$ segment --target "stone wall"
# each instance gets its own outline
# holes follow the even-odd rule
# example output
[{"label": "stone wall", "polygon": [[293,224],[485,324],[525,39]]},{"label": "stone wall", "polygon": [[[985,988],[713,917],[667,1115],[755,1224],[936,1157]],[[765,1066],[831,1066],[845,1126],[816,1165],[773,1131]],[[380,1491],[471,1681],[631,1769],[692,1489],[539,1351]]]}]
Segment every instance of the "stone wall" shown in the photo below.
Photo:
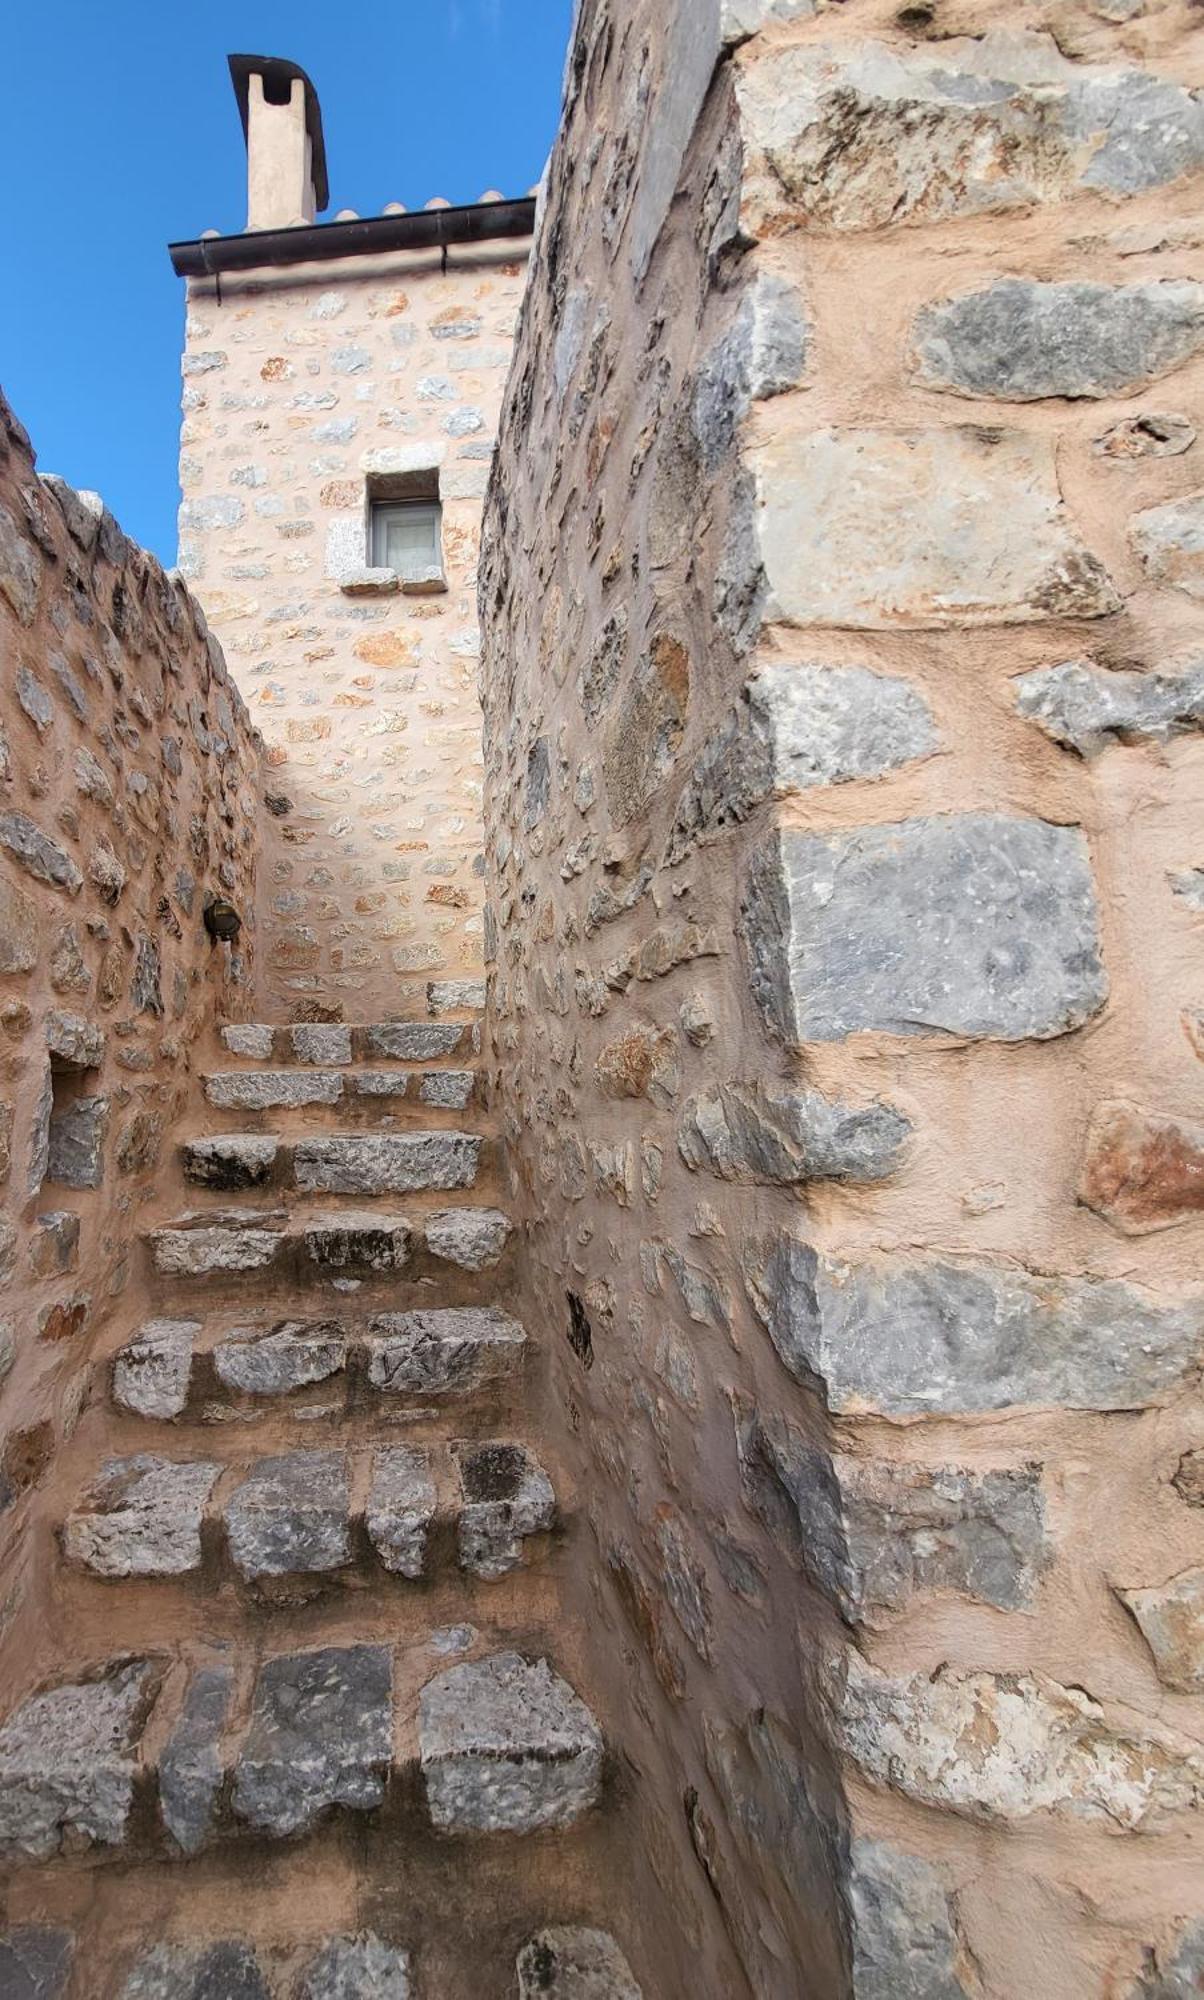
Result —
[{"label": "stone wall", "polygon": [[1181,0],[1038,0],[1021,11],[983,0],[910,8],[803,0],[582,0],[487,511],[481,588],[493,1071],[527,1226],[530,1288],[557,1345],[563,1430],[597,1543],[588,1605],[623,1732],[661,1932],[662,1991],[934,2000],[1166,1995],[1190,1990],[1204,1960],[1204,1898],[1193,1840],[1204,1795],[1204,1289],[1204,854],[1201,850],[1204,302],[1199,214],[1204,141],[1199,23]]},{"label": "stone wall", "polygon": [[[28,1647],[38,1619],[26,1592],[46,1585],[25,1563],[27,1511],[78,1413],[95,1336],[137,1285],[136,1238],[191,1079],[191,1049],[215,1020],[244,1014],[251,983],[260,745],[200,610],[183,585],[127,540],[97,497],[36,472],[28,438],[0,398],[0,1169],[5,1194],[0,1243],[0,1638]],[[212,941],[203,914],[215,896],[249,917],[236,945]]]},{"label": "stone wall", "polygon": [[[446,273],[431,253],[407,252],[253,273],[189,282],[181,462],[180,565],[205,608],[267,745],[269,824],[265,830],[259,1008],[267,1018],[303,1018],[312,1011],[363,1019],[395,1014],[405,975],[478,973],[481,965],[481,758],[475,593],[481,507],[524,276],[526,245],[520,241],[449,251]],[[415,596],[384,588],[369,575],[365,519],[369,483],[416,471],[438,471],[446,591]]]}]

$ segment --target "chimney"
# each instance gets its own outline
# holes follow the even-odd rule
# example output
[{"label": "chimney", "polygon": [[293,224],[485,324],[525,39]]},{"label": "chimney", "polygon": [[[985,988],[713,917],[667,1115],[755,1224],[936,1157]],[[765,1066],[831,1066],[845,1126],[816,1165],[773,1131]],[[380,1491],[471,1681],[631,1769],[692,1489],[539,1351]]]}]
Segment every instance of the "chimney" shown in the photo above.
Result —
[{"label": "chimney", "polygon": [[233,54],[228,60],[246,141],[248,166],[248,231],[279,229],[309,224],[329,202],[320,107],[315,89],[303,69],[285,59]]}]

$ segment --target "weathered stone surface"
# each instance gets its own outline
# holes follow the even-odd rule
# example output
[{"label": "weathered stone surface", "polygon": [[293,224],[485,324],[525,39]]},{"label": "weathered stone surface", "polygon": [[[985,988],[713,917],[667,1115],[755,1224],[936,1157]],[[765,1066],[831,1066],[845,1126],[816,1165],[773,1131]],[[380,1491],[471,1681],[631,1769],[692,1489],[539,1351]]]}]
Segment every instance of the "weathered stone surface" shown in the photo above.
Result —
[{"label": "weathered stone surface", "polygon": [[100,1187],[103,1177],[103,1150],[110,1106],[108,1097],[79,1097],[53,1114],[50,1123],[47,1179],[80,1191]]},{"label": "weathered stone surface", "polygon": [[732,449],[738,427],[755,401],[769,398],[798,385],[804,376],[808,331],[799,296],[793,286],[774,273],[761,270],[743,290],[734,321],[706,357],[696,378],[691,420],[705,470],[713,473]]},{"label": "weathered stone surface", "polygon": [[65,888],[70,896],[78,896],[84,885],[84,878],[68,854],[23,812],[0,812],[0,843],[25,870],[41,882],[52,882],[56,888]]},{"label": "weathered stone surface", "polygon": [[475,1085],[475,1073],[471,1071],[435,1070],[423,1076],[419,1090],[419,1099],[423,1104],[448,1109],[464,1109],[471,1099]]},{"label": "weathered stone surface", "polygon": [[637,1022],[600,1051],[595,1063],[595,1078],[603,1095],[616,1099],[645,1097],[663,1106],[671,1103],[680,1085],[680,1067],[678,1037],[672,1028],[659,1029]]},{"label": "weathered stone surface", "polygon": [[93,1487],[64,1523],[62,1534],[65,1556],[100,1575],[112,1577],[177,1575],[198,1568],[202,1559],[201,1526],[206,1503],[222,1469],[218,1463],[202,1461],[176,1462],[153,1454],[107,1462]]},{"label": "weathered stone surface", "polygon": [[734,1081],[687,1101],[678,1135],[678,1150],[691,1171],[707,1168],[726,1181],[792,1185],[825,1178],[853,1184],[873,1184],[886,1178],[900,1167],[913,1131],[909,1119],[881,1100],[859,1109],[828,1098],[816,1090],[790,1090]]},{"label": "weathered stone surface", "polygon": [[106,1038],[103,1029],[80,1016],[52,1008],[46,1017],[45,1036],[47,1051],[53,1062],[67,1068],[86,1070],[98,1067],[103,1062]]},{"label": "weathered stone surface", "polygon": [[1146,1733],[1110,1726],[1099,1705],[1081,1690],[1036,1674],[971,1672],[892,1674],[876,1670],[850,1651],[832,1675],[829,1696],[838,1737],[871,1783],[898,1790],[911,1799],[991,1823],[1014,1824],[1039,1813],[1060,1813],[1141,1832],[1169,1815],[1204,1806],[1204,1755],[1197,1742],[1164,1730]]},{"label": "weathered stone surface", "polygon": [[1150,72],[1066,60],[1050,36],[1021,29],[900,50],[873,40],[767,48],[737,76],[746,154],[744,216],[749,227],[777,235],[797,224],[843,232],[1062,202],[1083,189],[1124,197],[1169,184],[1204,162],[1204,112],[1193,93]]},{"label": "weathered stone surface", "polygon": [[485,979],[451,979],[428,982],[426,992],[428,1013],[434,1016],[452,1012],[467,1011],[479,1012],[485,1007],[486,987]]},{"label": "weathered stone surface", "polygon": [[331,1137],[303,1140],[294,1147],[293,1162],[296,1185],[304,1192],[370,1194],[467,1187],[475,1181],[482,1139],[468,1133],[438,1132]]},{"label": "weathered stone surface", "polygon": [[828,1453],[811,1445],[779,1415],[737,1407],[736,1432],[742,1487],[748,1504],[790,1559],[804,1567],[850,1623],[880,1623],[916,1595],[950,1592],[1007,1610],[1029,1604],[1049,1555],[1038,1467],[979,1473],[951,1465],[916,1466]]},{"label": "weathered stone surface", "polygon": [[448,1670],[425,1685],[420,1696],[418,1729],[421,1766],[429,1810],[436,1826],[445,1831],[529,1831],[574,1824],[598,1799],[603,1739],[589,1710],[544,1659],[530,1663],[514,1652],[502,1652]]},{"label": "weathered stone surface", "polygon": [[496,1308],[464,1307],[378,1315],[370,1321],[367,1343],[369,1378],[373,1386],[388,1393],[426,1395],[469,1392],[515,1373],[521,1367],[527,1339],[521,1326]]},{"label": "weathered stone surface", "polygon": [[435,1514],[437,1498],[428,1453],[420,1448],[398,1446],[378,1449],[373,1456],[372,1476],[366,1515],[369,1537],[387,1571],[413,1578],[423,1575],[428,1531]]},{"label": "weathered stone surface", "polygon": [[274,1031],[271,1026],[252,1024],[232,1024],[222,1028],[221,1035],[222,1044],[230,1055],[257,1060],[272,1060]]},{"label": "weathered stone surface", "polygon": [[303,1226],[302,1238],[308,1260],[326,1270],[352,1273],[399,1271],[409,1262],[413,1239],[413,1228],[406,1218],[367,1211],[356,1213],[343,1213],[314,1219]]},{"label": "weathered stone surface", "polygon": [[1144,569],[1152,580],[1170,585],[1195,598],[1204,597],[1204,492],[1182,496],[1134,515],[1131,525],[1131,538]]},{"label": "weathered stone surface", "polygon": [[1179,1573],[1162,1586],[1121,1590],[1117,1593],[1135,1619],[1153,1655],[1159,1678],[1165,1685],[1188,1694],[1204,1691],[1204,1568],[1195,1568]]},{"label": "weathered stone surface", "polygon": [[159,1760],[159,1805],[165,1827],[186,1855],[199,1852],[212,1833],[223,1770],[220,1752],[221,1740],[232,1711],[235,1683],[233,1668],[225,1666],[204,1667],[193,1673],[179,1714]]},{"label": "weathered stone surface", "polygon": [[76,1849],[80,1844],[117,1845],[123,1841],[132,1801],[137,1739],[154,1689],[154,1672],[146,1660],[118,1662],[92,1681],[59,1685],[23,1700],[0,1729],[0,1849],[12,1857],[44,1862],[67,1841]]},{"label": "weathered stone surface", "polygon": [[65,1993],[74,1953],[74,1939],[69,1931],[43,1926],[16,1926],[0,1938],[0,1992],[9,2000],[60,2000]]},{"label": "weathered stone surface", "polygon": [[343,1095],[343,1079],[336,1071],[283,1070],[276,1072],[235,1071],[213,1073],[202,1080],[207,1101],[216,1108],[226,1110],[261,1110],[338,1103]]},{"label": "weathered stone surface", "polygon": [[224,1505],[224,1516],[231,1557],[244,1578],[327,1572],[344,1566],[351,1560],[349,1475],[346,1457],[339,1451],[300,1451],[256,1463]]},{"label": "weathered stone surface", "polygon": [[0,591],[22,624],[28,626],[32,624],[36,614],[44,568],[42,559],[8,507],[0,505]]},{"label": "weathered stone surface", "polygon": [[370,1055],[409,1061],[426,1061],[453,1054],[457,1051],[466,1032],[462,1023],[400,1022],[370,1025],[364,1032],[367,1051]]},{"label": "weathered stone surface", "polygon": [[248,1210],[246,1218],[200,1226],[165,1228],[152,1232],[149,1238],[156,1270],[162,1275],[201,1276],[238,1273],[266,1268],[276,1260],[285,1242],[281,1226],[261,1227],[256,1213]]},{"label": "weathered stone surface", "polygon": [[538,1933],[523,1946],[516,1961],[519,2000],[642,2000],[642,1993],[621,1950],[612,1937],[602,1931],[580,1927],[555,1926]]},{"label": "weathered stone surface", "polygon": [[1062,505],[1049,441],[1013,431],[966,429],[824,430],[766,445],[750,455],[756,481],[760,557],[769,591],[764,615],[797,626],[846,626],[862,630],[1007,624],[1053,617],[1097,617],[1117,611],[1120,601],[1102,563],[1079,542]]},{"label": "weathered stone surface", "polygon": [[0,973],[18,973],[32,970],[37,963],[39,947],[38,907],[17,885],[6,870],[0,877]]},{"label": "weathered stone surface", "polygon": [[1185,902],[1190,909],[1204,912],[1204,867],[1194,867],[1170,872],[1168,878],[1173,893]]},{"label": "weathered stone surface", "polygon": [[30,1263],[35,1274],[41,1277],[59,1276],[76,1270],[79,1260],[80,1217],[72,1211],[54,1210],[36,1216],[34,1226],[35,1233],[30,1246]]},{"label": "weathered stone surface", "polygon": [[237,1815],[271,1836],[282,1837],[301,1832],[331,1806],[370,1811],[382,1801],[392,1751],[392,1679],[390,1654],[386,1647],[365,1645],[280,1656],[264,1664],[256,1681],[250,1730],[235,1773],[233,1804]]},{"label": "weathered stone surface", "polygon": [[1183,731],[1204,729],[1204,663],[1173,674],[1107,670],[1084,658],[1023,674],[1015,683],[1018,712],[1032,720],[1056,742],[1090,760],[1114,744],[1164,740]]},{"label": "weathered stone surface", "polygon": [[918,318],[915,337],[916,376],[927,387],[952,388],[973,395],[1024,401],[1046,397],[1097,398],[1130,393],[1169,373],[1204,348],[1204,286],[1181,280],[1122,285],[1002,278],[983,288],[927,307]]},{"label": "weathered stone surface", "polygon": [[113,1399],[122,1407],[144,1417],[169,1420],[180,1415],[186,1406],[192,1366],[193,1345],[202,1328],[196,1320],[154,1319],[145,1323],[115,1358],[113,1369]]},{"label": "weathered stone surface", "polygon": [[272,2000],[271,1990],[251,1946],[237,1939],[201,1944],[157,1944],[137,1962],[121,1991],[120,2000]]},{"label": "weathered stone surface", "polygon": [[535,1455],[521,1446],[496,1442],[462,1447],[457,1457],[463,1499],[459,1524],[459,1551],[461,1567],[486,1580],[496,1580],[521,1564],[525,1537],[550,1531],[556,1520],[556,1502],[551,1482]]},{"label": "weathered stone surface", "polygon": [[238,1191],[263,1185],[271,1179],[280,1143],[274,1136],[232,1135],[186,1141],[181,1150],[184,1178],[191,1183],[213,1187],[226,1191]]},{"label": "weathered stone surface", "polygon": [[1078,1199],[1126,1233],[1137,1234],[1164,1228],[1204,1210],[1204,1126],[1146,1112],[1118,1099],[1101,1104],[1093,1115],[1087,1135]]},{"label": "weathered stone surface", "polygon": [[449,1208],[432,1212],[425,1217],[424,1228],[426,1247],[432,1255],[472,1272],[492,1267],[501,1258],[513,1228],[510,1218],[500,1210],[480,1208]]},{"label": "weathered stone surface", "polygon": [[1086,842],[1079,829],[1001,815],[967,812],[822,835],[781,832],[755,855],[742,917],[754,992],[771,1028],[790,1042],[827,1041],[865,1030],[901,1035],[951,1034],[1006,1040],[1052,1037],[1080,1026],[1103,1007],[1108,985],[1100,959],[1095,888]]},{"label": "weathered stone surface", "polygon": [[1193,446],[1198,432],[1189,419],[1179,414],[1164,412],[1144,411],[1136,416],[1124,419],[1108,428],[1094,440],[1093,451],[1103,458],[1124,461],[1148,457],[1167,457],[1181,455]]},{"label": "weathered stone surface", "polygon": [[1204,1918],[1186,1923],[1172,1941],[1160,1948],[1148,1950],[1142,1976],[1130,1990],[1129,2000],[1194,2000],[1204,1981]]},{"label": "weathered stone surface", "polygon": [[329,1940],[320,1950],[306,1970],[298,1990],[298,2000],[414,2000],[415,1989],[411,1981],[410,1954],[367,1932]]},{"label": "weathered stone surface", "polygon": [[358,1096],[374,1098],[386,1097],[398,1099],[408,1096],[412,1073],[395,1069],[383,1071],[360,1070],[347,1079],[348,1087]]},{"label": "weathered stone surface", "polygon": [[324,1380],[342,1371],[346,1364],[348,1343],[345,1330],[337,1321],[282,1321],[267,1329],[235,1330],[213,1349],[213,1366],[218,1376],[228,1387],[251,1395],[280,1396]]},{"label": "weathered stone surface", "polygon": [[852,1924],[854,2000],[969,2000],[978,1985],[955,1923],[952,1900],[935,1868],[925,1860],[880,1841],[862,1838],[851,1845],[848,1895]]},{"label": "weathered stone surface", "polygon": [[293,1059],[301,1063],[328,1065],[348,1064],[352,1059],[351,1027],[339,1024],[303,1024],[290,1028],[290,1040]]},{"label": "weathered stone surface", "polygon": [[978,1411],[1028,1405],[1104,1410],[1142,1407],[1158,1400],[1192,1375],[1204,1350],[1204,1299],[1172,1301],[1125,1283],[1083,1278],[1043,1278],[1000,1264],[881,1259],[857,1264],[822,1257],[799,1240],[785,1237],[769,1282],[774,1302],[767,1326],[782,1359],[799,1380],[821,1383],[830,1409],[880,1412],[888,1416]]},{"label": "weathered stone surface", "polygon": [[1204,1508],[1204,1447],[1183,1453],[1172,1479],[1172,1484],[1180,1499],[1190,1506]]}]

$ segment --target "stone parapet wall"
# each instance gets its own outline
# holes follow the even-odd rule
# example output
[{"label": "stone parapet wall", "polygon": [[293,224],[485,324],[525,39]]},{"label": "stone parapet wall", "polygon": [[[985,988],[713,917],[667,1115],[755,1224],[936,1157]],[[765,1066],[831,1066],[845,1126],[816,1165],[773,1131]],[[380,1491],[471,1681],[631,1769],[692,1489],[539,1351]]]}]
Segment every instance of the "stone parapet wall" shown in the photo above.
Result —
[{"label": "stone parapet wall", "polygon": [[[480,514],[526,263],[522,242],[450,250],[446,270],[428,253],[407,252],[303,266],[189,283],[181,456],[180,563],[221,639],[233,672],[265,738],[269,819],[265,832],[259,1006],[269,1017],[304,1018],[308,1010],[361,1019],[396,1013],[406,977],[479,972],[481,961],[481,722],[476,680],[479,645],[475,600]],[[368,569],[366,513],[371,482],[418,470],[436,473],[443,510],[444,592],[417,596],[378,587]]]},{"label": "stone parapet wall", "polygon": [[[192,1080],[193,1049],[218,1020],[242,1017],[251,991],[261,746],[202,613],[184,584],[127,539],[97,497],[38,474],[28,438],[0,398],[0,1165],[5,1197],[0,1239],[0,1559],[4,1577],[0,1640],[28,1646],[37,1630],[33,1593],[47,1584],[18,1562],[30,1502],[77,1417],[94,1339],[114,1312],[137,1309],[136,1238]],[[210,899],[229,901],[245,920],[236,944],[214,942],[203,920]]]},{"label": "stone parapet wall", "polygon": [[1204,991],[1201,644],[1204,58],[1194,10],[1176,0],[909,8],[801,0],[582,1],[486,514],[481,586],[492,1065],[526,1223],[532,1299],[561,1334],[555,1379],[598,1558],[586,1595],[641,1780],[634,1805],[663,1912],[662,1990],[893,2000],[1129,2000],[1190,1990],[1204,1960],[1204,1905],[1193,1841],[1204,1796],[1204,1419],[1198,1394],[1204,1339]]}]

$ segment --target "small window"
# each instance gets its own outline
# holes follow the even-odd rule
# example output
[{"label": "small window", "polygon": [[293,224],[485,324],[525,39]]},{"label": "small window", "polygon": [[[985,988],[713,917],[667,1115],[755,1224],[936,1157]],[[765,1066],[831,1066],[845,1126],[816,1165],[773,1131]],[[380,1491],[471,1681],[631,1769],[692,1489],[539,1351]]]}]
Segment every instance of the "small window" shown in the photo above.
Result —
[{"label": "small window", "polygon": [[371,511],[371,561],[373,567],[393,570],[404,584],[442,583],[441,510],[438,501],[424,500],[374,502]]}]

